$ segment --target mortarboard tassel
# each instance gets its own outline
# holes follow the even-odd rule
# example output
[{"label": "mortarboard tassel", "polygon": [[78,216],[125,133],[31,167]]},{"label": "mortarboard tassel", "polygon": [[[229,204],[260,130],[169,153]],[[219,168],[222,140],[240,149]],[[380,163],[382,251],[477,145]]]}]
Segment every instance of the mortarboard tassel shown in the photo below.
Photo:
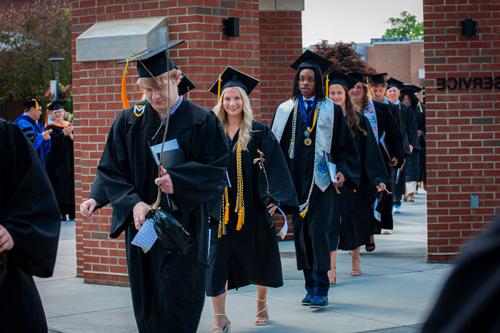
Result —
[{"label": "mortarboard tassel", "polygon": [[221,75],[219,75],[218,80],[217,96],[217,100],[218,102],[220,101],[221,89],[221,83],[222,83],[221,79]]},{"label": "mortarboard tassel", "polygon": [[326,89],[325,87],[326,93],[325,95],[328,99],[329,95],[329,79],[327,75],[326,80]]},{"label": "mortarboard tassel", "polygon": [[130,107],[127,96],[126,79],[127,71],[129,63],[129,59],[126,60],[126,61],[124,70],[122,78],[121,87],[121,95],[122,105],[123,109],[129,109]]}]

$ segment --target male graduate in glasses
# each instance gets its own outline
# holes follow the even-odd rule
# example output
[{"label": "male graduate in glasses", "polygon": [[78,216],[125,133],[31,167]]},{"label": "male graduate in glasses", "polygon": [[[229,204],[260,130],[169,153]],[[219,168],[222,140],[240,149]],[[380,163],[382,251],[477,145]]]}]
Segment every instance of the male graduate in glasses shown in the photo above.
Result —
[{"label": "male graduate in glasses", "polygon": [[[225,172],[228,162],[228,148],[224,132],[218,120],[214,114],[179,96],[178,87],[183,74],[175,66],[168,54],[167,49],[181,43],[177,41],[141,52],[126,60],[126,66],[131,62],[136,62],[139,76],[138,83],[147,100],[124,110],[115,120],[110,131],[98,169],[105,192],[113,207],[112,223],[110,231],[111,237],[117,237],[125,230],[129,278],[131,288],[134,311],[139,332],[196,332],[204,302],[208,232],[206,201],[213,196],[221,195],[225,185]],[[170,251],[163,247],[164,243],[157,240],[147,252],[131,243],[137,233],[146,224],[146,217],[157,197],[159,185],[161,190],[160,203],[162,210],[169,212],[193,238],[194,244],[185,254]],[[160,156],[161,167],[152,151],[159,149],[176,160],[163,160]],[[126,97],[126,91],[122,88],[122,97]]]},{"label": "male graduate in glasses", "polygon": [[272,130],[280,144],[293,179],[300,206],[300,212],[294,216],[294,224],[295,244],[298,270],[303,270],[306,294],[302,301],[303,305],[314,307],[325,307],[328,303],[329,280],[326,272],[330,269],[330,252],[329,236],[333,228],[340,228],[340,224],[335,187],[340,187],[346,182],[358,183],[360,174],[359,167],[359,158],[354,141],[340,108],[328,98],[322,80],[322,72],[330,66],[331,62],[307,50],[290,66],[296,71],[291,99],[287,100],[278,107],[273,119]]}]

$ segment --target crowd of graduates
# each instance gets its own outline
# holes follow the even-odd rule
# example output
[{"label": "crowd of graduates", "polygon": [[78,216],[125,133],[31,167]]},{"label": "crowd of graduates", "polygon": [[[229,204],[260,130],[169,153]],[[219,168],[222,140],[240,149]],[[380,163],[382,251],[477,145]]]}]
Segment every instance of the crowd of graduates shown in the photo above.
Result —
[{"label": "crowd of graduates", "polygon": [[[403,195],[408,202],[414,201],[417,183],[425,180],[425,109],[416,95],[421,88],[392,79],[385,81],[385,73],[370,74],[361,72],[346,73],[330,70],[332,62],[307,50],[290,66],[296,71],[291,98],[278,105],[270,127],[255,120],[250,95],[260,81],[232,67],[228,67],[218,76],[210,90],[214,95],[215,107],[209,112],[189,100],[187,93],[195,87],[168,56],[168,50],[183,41],[175,41],[134,55],[124,62],[137,62],[138,84],[144,94],[144,100],[131,106],[126,99],[125,85],[122,92],[124,109],[115,120],[110,130],[89,198],[80,205],[82,215],[89,217],[95,210],[108,204],[113,208],[110,236],[116,238],[124,232],[129,276],[135,318],[140,332],[196,332],[206,295],[211,297],[214,313],[212,332],[230,332],[231,323],[225,312],[226,291],[252,284],[257,285],[255,325],[268,325],[270,316],[267,301],[268,288],[284,285],[274,215],[292,216],[297,267],[304,275],[304,297],[297,303],[310,308],[322,308],[328,305],[330,286],[336,284],[336,254],[338,249],[352,251],[352,277],[361,275],[360,251],[363,245],[368,253],[376,249],[374,235],[393,228],[393,213],[399,213]],[[38,102],[26,103],[26,113],[16,121],[38,153],[41,164],[50,165],[51,153],[57,166],[68,156],[54,147],[72,142],[72,127],[58,118],[59,102],[50,106],[56,122],[46,130],[37,124],[31,113],[40,116]],[[60,177],[70,177],[58,169],[49,177],[57,195]],[[16,325],[33,325],[44,316],[39,301],[36,309],[42,316]],[[59,210],[64,211],[66,203],[58,200]],[[144,240],[153,238],[153,242],[146,246]]]}]

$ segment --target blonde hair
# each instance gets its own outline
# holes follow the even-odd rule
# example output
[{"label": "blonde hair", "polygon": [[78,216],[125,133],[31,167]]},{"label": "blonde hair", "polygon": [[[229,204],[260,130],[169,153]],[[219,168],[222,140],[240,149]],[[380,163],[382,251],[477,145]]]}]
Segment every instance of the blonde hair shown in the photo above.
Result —
[{"label": "blonde hair", "polygon": [[[247,150],[247,146],[251,138],[252,123],[254,119],[254,117],[249,98],[245,91],[239,87],[230,87],[237,89],[241,96],[243,101],[243,118],[239,130],[238,142],[237,143],[241,146],[243,150]],[[227,88],[222,91],[220,99],[217,104],[213,109],[213,110],[222,124],[226,132],[226,126],[228,121],[226,112],[223,108],[223,101],[225,93]],[[235,149],[236,149],[237,145],[234,145]]]},{"label": "blonde hair", "polygon": [[181,70],[177,69],[173,69],[169,71],[159,75],[155,77],[142,77],[137,80],[137,83],[141,89],[149,89],[164,90],[168,85],[168,80],[175,80],[182,76]]}]

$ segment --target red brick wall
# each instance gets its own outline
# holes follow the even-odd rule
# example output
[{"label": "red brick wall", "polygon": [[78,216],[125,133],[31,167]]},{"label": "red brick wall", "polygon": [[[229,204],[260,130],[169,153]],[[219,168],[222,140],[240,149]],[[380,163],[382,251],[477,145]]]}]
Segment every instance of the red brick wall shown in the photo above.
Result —
[{"label": "red brick wall", "polygon": [[[499,90],[483,89],[438,90],[436,79],[446,77],[494,77],[500,75],[500,4],[496,1],[424,0],[424,28],[427,98],[427,124],[428,214],[428,261],[439,261],[453,258],[470,239],[487,227],[498,210],[500,199],[500,110]],[[461,21],[467,18],[472,18],[478,22],[477,35],[473,37],[463,37],[461,31]],[[469,209],[469,196],[473,193],[480,194],[480,209]]]},{"label": "red brick wall", "polygon": [[269,124],[276,109],[279,104],[290,97],[292,93],[294,71],[290,68],[290,64],[302,53],[302,21],[301,12],[273,11],[262,11],[260,14],[260,62],[261,68],[260,77],[261,81],[260,86],[262,91],[266,93],[261,98],[261,119],[264,123]]},{"label": "red brick wall", "polygon": [[[284,28],[282,34],[293,34],[279,39],[279,33],[271,31],[272,20],[276,18],[283,27],[285,20],[259,13],[259,1],[229,1],[211,0],[199,1],[185,0],[181,1],[79,0],[72,2],[73,76],[76,131],[75,140],[75,172],[76,200],[78,204],[88,196],[95,173],[95,168],[101,155],[109,128],[121,108],[120,91],[122,68],[116,61],[76,62],[75,53],[75,38],[97,21],[155,16],[167,16],[171,39],[185,39],[186,43],[170,53],[176,63],[196,85],[196,90],[190,92],[189,98],[209,109],[215,105],[216,97],[207,91],[218,75],[226,66],[230,65],[263,80],[251,96],[254,113],[261,115],[261,87],[276,87],[276,79],[285,81],[283,89],[270,89],[270,94],[265,97],[264,118],[267,122],[280,101],[286,98],[290,91],[288,66],[291,59],[300,54],[301,36],[300,14],[283,13],[291,18],[296,26]],[[77,217],[76,225],[77,243],[77,275],[84,277],[86,283],[127,284],[126,264],[123,238],[111,241],[108,237],[111,209],[102,209],[91,221]],[[240,17],[240,37],[230,38],[222,35],[222,19],[230,16]],[[271,37],[275,47],[284,42],[288,43],[283,54],[265,55],[261,58],[260,46],[264,40],[270,50]],[[141,97],[135,85],[136,73],[133,68],[128,75],[129,101],[135,101]],[[261,72],[260,68],[272,63],[276,67],[271,73],[266,69]],[[265,30],[265,38],[259,34],[261,27]],[[260,23],[260,17],[265,17],[266,25]],[[291,36],[298,38],[298,42],[292,40]]]},{"label": "red brick wall", "polygon": [[412,42],[396,43],[379,43],[369,46],[367,54],[367,64],[377,70],[377,72],[387,72],[389,77],[393,77],[405,82],[410,82],[417,85],[421,85],[421,82],[418,77],[418,70],[424,68],[423,42],[413,41]]}]

